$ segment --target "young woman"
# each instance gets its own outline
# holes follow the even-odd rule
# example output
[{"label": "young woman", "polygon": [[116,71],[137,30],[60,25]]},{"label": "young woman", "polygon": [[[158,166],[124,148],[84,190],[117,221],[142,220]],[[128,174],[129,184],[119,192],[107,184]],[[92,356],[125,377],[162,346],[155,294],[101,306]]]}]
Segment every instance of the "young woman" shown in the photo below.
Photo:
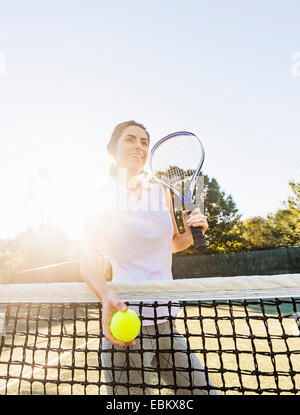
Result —
[{"label": "young woman", "polygon": [[[94,213],[86,223],[81,255],[81,271],[85,280],[101,301],[103,313],[102,321],[105,338],[102,343],[102,363],[106,383],[114,382],[115,386],[107,386],[107,394],[142,394],[145,383],[150,388],[151,371],[141,373],[143,367],[156,367],[168,369],[176,367],[186,368],[190,362],[194,369],[203,369],[197,357],[192,354],[189,363],[186,352],[186,342],[177,332],[174,326],[171,331],[169,321],[161,319],[157,327],[160,334],[158,353],[156,341],[151,337],[156,334],[153,318],[153,311],[150,306],[143,311],[143,349],[147,349],[148,353],[124,353],[124,347],[128,347],[130,351],[139,350],[141,346],[139,337],[130,343],[124,343],[113,338],[109,328],[112,315],[119,310],[124,311],[128,308],[108,286],[98,260],[98,248],[102,245],[112,265],[114,283],[141,281],[172,280],[172,252],[178,252],[186,249],[194,243],[190,226],[200,226],[204,235],[208,227],[207,221],[198,208],[194,209],[189,219],[185,210],[182,214],[186,232],[180,235],[174,217],[170,191],[161,185],[143,182],[139,176],[148,158],[150,136],[143,125],[129,120],[116,126],[107,145],[108,151],[115,161],[111,168],[108,185],[103,189]],[[175,379],[173,370],[161,371],[161,376],[167,385],[175,385],[183,388],[177,390],[178,395],[192,392],[186,389],[192,381],[193,386],[204,386],[208,384],[203,371],[193,370],[190,375],[177,369]],[[158,307],[157,314],[158,318],[164,314],[163,307]],[[166,352],[172,348],[177,352],[172,356]],[[126,371],[130,359],[129,367],[137,369]],[[172,314],[176,314],[179,310],[174,308]],[[196,388],[194,394],[201,393]]]}]

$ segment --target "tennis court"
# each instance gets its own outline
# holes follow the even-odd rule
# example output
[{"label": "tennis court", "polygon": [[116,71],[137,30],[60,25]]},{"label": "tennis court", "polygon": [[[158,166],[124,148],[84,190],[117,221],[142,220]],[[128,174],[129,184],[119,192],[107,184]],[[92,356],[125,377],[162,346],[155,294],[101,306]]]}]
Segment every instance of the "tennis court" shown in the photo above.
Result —
[{"label": "tennis court", "polygon": [[[141,308],[148,306],[148,302],[157,301],[150,307],[168,306],[180,304],[181,309],[175,319],[166,314],[167,321],[174,321],[177,329],[187,342],[186,354],[195,353],[203,366],[206,377],[210,379],[219,394],[300,394],[300,334],[298,326],[300,313],[300,274],[277,276],[191,279],[156,283],[128,284],[120,286],[112,286],[119,294],[121,299]],[[5,327],[0,346],[0,394],[106,394],[105,382],[101,368],[101,308],[97,299],[84,283],[3,285],[0,297],[0,319]],[[149,367],[143,367],[143,371],[152,373],[152,394],[176,394],[176,383],[169,385],[163,384],[159,371]],[[190,369],[171,366],[168,370],[173,371],[176,380],[176,371]],[[187,393],[199,393],[192,383],[187,388]],[[211,387],[207,384],[203,389],[209,391]],[[146,386],[141,383],[140,387],[144,391]],[[129,395],[131,385],[127,385]],[[124,347],[124,353],[130,352]]]}]

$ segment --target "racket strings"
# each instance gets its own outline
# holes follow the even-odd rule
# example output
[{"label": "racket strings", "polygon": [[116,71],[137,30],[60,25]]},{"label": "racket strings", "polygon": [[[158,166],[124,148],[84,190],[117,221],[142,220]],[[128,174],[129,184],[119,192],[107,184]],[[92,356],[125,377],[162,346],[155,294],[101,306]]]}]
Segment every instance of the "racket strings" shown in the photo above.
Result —
[{"label": "racket strings", "polygon": [[202,157],[202,149],[201,145],[197,139],[193,137],[184,135],[180,135],[172,138],[172,139],[164,141],[158,145],[152,155],[151,164],[152,173],[158,178],[171,185],[174,185],[183,181],[192,176],[198,167]]}]

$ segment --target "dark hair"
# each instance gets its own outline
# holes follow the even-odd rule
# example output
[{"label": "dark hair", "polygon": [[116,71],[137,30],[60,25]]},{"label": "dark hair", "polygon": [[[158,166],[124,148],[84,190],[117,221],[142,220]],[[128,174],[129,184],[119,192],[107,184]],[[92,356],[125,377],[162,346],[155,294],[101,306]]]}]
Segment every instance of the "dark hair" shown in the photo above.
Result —
[{"label": "dark hair", "polygon": [[[136,126],[141,128],[146,132],[149,142],[150,140],[150,135],[143,124],[138,123],[132,120],[130,121],[122,122],[115,127],[112,133],[109,141],[107,145],[107,149],[110,154],[113,155],[115,151],[116,146],[119,139],[125,129],[126,128],[130,126]],[[116,165],[113,163],[110,168],[109,175],[112,176],[116,176]]]}]

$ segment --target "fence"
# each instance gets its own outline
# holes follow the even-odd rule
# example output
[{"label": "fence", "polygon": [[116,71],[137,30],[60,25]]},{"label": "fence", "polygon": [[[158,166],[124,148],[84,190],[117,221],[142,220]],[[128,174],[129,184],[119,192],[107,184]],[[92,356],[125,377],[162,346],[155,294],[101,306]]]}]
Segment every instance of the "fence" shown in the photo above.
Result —
[{"label": "fence", "polygon": [[[173,257],[173,267],[172,267],[174,279],[200,277],[219,277],[245,275],[264,275],[287,274],[300,273],[300,247],[293,247],[291,248],[230,254]],[[82,281],[82,277],[80,271],[79,260],[78,260],[21,271],[0,276],[0,283],[33,283],[38,282],[42,283],[53,282],[75,282]]]},{"label": "fence", "polygon": [[177,257],[173,257],[173,274],[174,278],[195,277],[220,277],[244,275],[264,275],[287,274],[300,273],[300,247],[291,247],[291,248],[246,252],[227,254]]}]

